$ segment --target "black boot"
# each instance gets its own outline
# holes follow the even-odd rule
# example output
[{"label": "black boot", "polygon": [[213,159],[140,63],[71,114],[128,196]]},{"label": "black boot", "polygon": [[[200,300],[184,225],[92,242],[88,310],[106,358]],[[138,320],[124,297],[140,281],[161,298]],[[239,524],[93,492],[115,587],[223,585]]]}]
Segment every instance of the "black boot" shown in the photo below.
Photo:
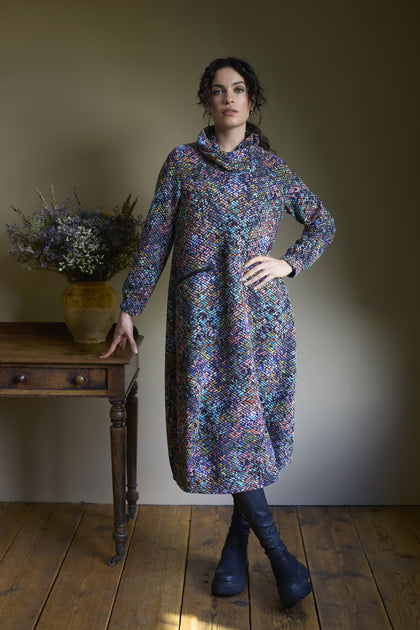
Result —
[{"label": "black boot", "polygon": [[222,552],[221,559],[216,569],[212,584],[212,595],[231,596],[241,593],[246,587],[247,569],[248,565],[247,552],[247,547],[250,528],[249,523],[235,505],[234,508],[231,523],[225,543]]},{"label": "black boot", "polygon": [[286,608],[292,607],[312,591],[312,586],[309,580],[309,570],[295,558],[288,550],[280,538],[265,497],[263,489],[252,491],[234,494],[234,503],[247,519],[269,558],[276,581],[279,594]]}]

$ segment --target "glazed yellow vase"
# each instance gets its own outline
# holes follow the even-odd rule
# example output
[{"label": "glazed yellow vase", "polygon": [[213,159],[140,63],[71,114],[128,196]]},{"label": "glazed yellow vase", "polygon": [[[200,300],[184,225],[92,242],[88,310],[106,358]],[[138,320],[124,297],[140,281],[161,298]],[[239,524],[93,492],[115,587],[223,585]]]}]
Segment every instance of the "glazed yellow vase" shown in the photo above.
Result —
[{"label": "glazed yellow vase", "polygon": [[76,343],[94,344],[104,342],[111,327],[115,321],[117,310],[117,300],[115,292],[108,281],[97,282],[70,282],[63,294],[63,312],[64,320]]}]

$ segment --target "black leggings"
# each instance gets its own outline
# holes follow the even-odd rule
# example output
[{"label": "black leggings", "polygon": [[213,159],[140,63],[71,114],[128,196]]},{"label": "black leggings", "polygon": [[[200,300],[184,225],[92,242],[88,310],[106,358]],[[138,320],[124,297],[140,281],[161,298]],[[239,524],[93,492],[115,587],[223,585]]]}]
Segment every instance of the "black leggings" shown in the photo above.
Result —
[{"label": "black leggings", "polygon": [[267,503],[263,488],[260,489],[233,494],[235,508],[244,516],[264,549],[268,552],[269,549],[276,548],[282,544],[279,533],[273,519],[270,508]]}]

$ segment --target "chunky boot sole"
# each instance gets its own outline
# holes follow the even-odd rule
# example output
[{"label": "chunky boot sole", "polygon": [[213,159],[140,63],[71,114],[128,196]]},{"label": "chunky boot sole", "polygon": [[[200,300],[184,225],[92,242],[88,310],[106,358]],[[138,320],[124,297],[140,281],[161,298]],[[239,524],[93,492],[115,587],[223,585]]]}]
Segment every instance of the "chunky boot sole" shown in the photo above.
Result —
[{"label": "chunky boot sole", "polygon": [[241,593],[245,590],[247,583],[247,577],[246,572],[248,567],[248,563],[247,561],[244,575],[234,581],[228,581],[221,579],[215,576],[212,583],[212,594],[216,596],[231,596],[236,595]]},{"label": "chunky boot sole", "polygon": [[278,585],[278,591],[285,608],[291,608],[309,594],[312,590],[312,585],[309,580],[309,570],[302,564],[301,568],[293,581],[283,585]]},{"label": "chunky boot sole", "polygon": [[246,579],[240,582],[228,583],[220,582],[212,585],[212,594],[215,596],[224,596],[224,597],[236,595],[241,593],[245,590],[246,586]]}]

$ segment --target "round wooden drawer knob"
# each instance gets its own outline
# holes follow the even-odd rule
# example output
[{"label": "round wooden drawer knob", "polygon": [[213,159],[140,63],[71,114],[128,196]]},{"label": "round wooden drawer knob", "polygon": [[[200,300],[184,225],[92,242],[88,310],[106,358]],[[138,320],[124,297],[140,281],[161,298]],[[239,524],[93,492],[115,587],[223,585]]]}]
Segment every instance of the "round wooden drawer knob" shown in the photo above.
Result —
[{"label": "round wooden drawer knob", "polygon": [[15,378],[15,382],[18,383],[24,383],[25,381],[25,375],[17,375]]},{"label": "round wooden drawer knob", "polygon": [[87,381],[87,378],[82,375],[77,375],[74,380],[76,385],[85,385]]}]

